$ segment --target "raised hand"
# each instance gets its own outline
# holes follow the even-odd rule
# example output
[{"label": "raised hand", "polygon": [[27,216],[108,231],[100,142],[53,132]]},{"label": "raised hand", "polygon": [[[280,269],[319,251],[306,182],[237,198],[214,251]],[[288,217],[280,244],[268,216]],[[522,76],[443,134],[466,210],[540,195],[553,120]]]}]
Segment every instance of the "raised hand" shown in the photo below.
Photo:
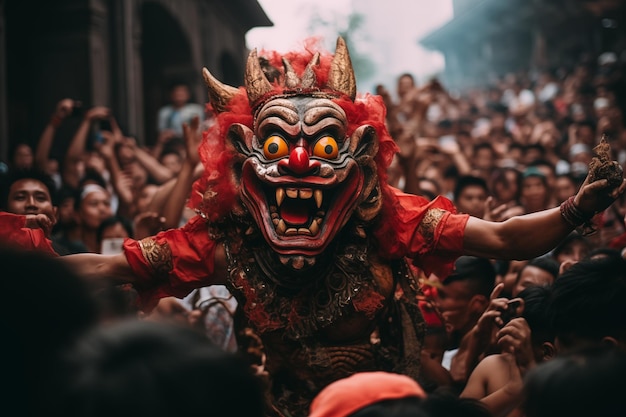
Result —
[{"label": "raised hand", "polygon": [[513,355],[523,377],[528,370],[536,365],[531,338],[531,331],[529,325],[523,317],[518,317],[513,319],[497,333],[497,343],[504,353],[508,353]]},{"label": "raised hand", "polygon": [[198,149],[201,143],[202,139],[202,135],[199,129],[200,121],[198,116],[194,116],[189,125],[187,123],[183,123],[183,130],[187,156],[186,155],[187,160],[190,165],[195,167],[200,161]]},{"label": "raised hand", "polygon": [[29,214],[25,216],[26,220],[25,227],[27,228],[36,229],[38,228],[44,231],[45,236],[49,237],[53,227],[56,222],[56,219],[48,217],[46,214],[39,213],[41,214]]}]

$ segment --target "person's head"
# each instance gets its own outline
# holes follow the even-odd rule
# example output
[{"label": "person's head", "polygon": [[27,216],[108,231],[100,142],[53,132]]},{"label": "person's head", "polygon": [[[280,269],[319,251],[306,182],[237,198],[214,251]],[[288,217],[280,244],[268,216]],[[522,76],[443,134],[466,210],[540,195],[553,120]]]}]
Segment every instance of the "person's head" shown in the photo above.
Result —
[{"label": "person's head", "polygon": [[493,146],[489,143],[485,142],[481,142],[473,146],[473,157],[472,161],[474,167],[481,171],[491,172],[495,165],[496,154]]},{"label": "person's head", "polygon": [[155,195],[159,188],[159,186],[155,184],[150,183],[146,183],[140,190],[135,203],[136,205],[137,212],[140,213],[146,212]]},{"label": "person's head", "polygon": [[120,216],[112,216],[103,220],[96,231],[96,236],[97,242],[100,246],[104,241],[112,239],[118,239],[133,238],[133,230],[131,222],[125,218]]},{"label": "person's head", "polygon": [[546,256],[531,259],[520,271],[514,285],[512,292],[512,297],[516,297],[525,289],[534,286],[548,286],[552,284],[558,276],[559,270],[559,263],[555,261],[552,257]]},{"label": "person's head", "polygon": [[527,213],[537,212],[546,209],[549,197],[549,190],[547,180],[544,174],[540,170],[535,167],[529,167],[524,172],[522,178],[522,185],[520,199]]},{"label": "person's head", "polygon": [[0,305],[0,326],[4,340],[0,347],[0,355],[3,359],[1,377],[3,389],[2,399],[5,409],[20,409],[19,415],[26,416],[56,415],[49,411],[57,396],[64,373],[60,367],[62,355],[81,335],[96,324],[97,316],[95,303],[87,283],[61,260],[35,251],[24,251],[6,247],[9,242],[2,242],[0,249],[0,263],[2,267],[2,279],[0,285],[2,292],[7,295]]},{"label": "person's head", "polygon": [[517,281],[520,272],[528,262],[528,260],[496,260],[494,263],[496,274],[495,286],[501,283],[504,285],[500,295],[503,297],[511,298],[513,289]]},{"label": "person's head", "polygon": [[557,203],[561,203],[571,196],[575,195],[577,191],[578,187],[575,179],[571,174],[565,173],[556,176],[553,189],[554,193]]},{"label": "person's head", "polygon": [[607,346],[600,346],[577,351],[551,360],[530,371],[524,383],[524,401],[521,407],[526,417],[552,417],[556,416],[579,417],[597,416],[608,417],[622,417],[626,408],[626,377],[626,352]]},{"label": "person's head", "polygon": [[420,413],[420,403],[427,395],[416,381],[405,375],[387,372],[360,372],[351,376],[337,380],[328,385],[318,393],[311,403],[309,417],[359,417],[390,416],[396,417],[427,416]]},{"label": "person's head", "polygon": [[626,302],[626,260],[619,258],[605,257],[598,259],[583,259],[574,264],[560,275],[553,284],[553,290],[550,302],[550,320],[555,332],[555,341],[559,351],[566,351],[587,344],[614,344],[626,348]]},{"label": "person's head", "polygon": [[528,164],[528,168],[534,167],[542,173],[546,179],[549,188],[552,188],[554,184],[555,175],[555,169],[554,165],[550,162],[544,159],[539,158],[533,160]]},{"label": "person's head", "polygon": [[184,84],[180,83],[173,86],[170,91],[170,101],[174,107],[182,107],[190,100],[191,96],[188,86]]},{"label": "person's head", "polygon": [[491,181],[493,194],[499,203],[517,202],[519,200],[521,187],[521,173],[516,169],[512,167],[507,167],[503,168],[499,168],[494,171]]},{"label": "person's head", "polygon": [[403,73],[398,77],[397,84],[397,93],[399,98],[403,98],[408,92],[415,88],[415,81],[413,75],[409,73]]},{"label": "person's head", "polygon": [[454,191],[454,204],[459,212],[469,214],[475,217],[483,218],[485,207],[485,202],[489,194],[488,186],[485,180],[479,177],[471,176],[461,176],[457,181]]},{"label": "person's head", "polygon": [[463,335],[469,331],[488,305],[490,296],[495,284],[495,270],[492,264],[488,259],[471,256],[461,256],[456,260],[453,272],[443,280],[442,287],[438,289],[437,304],[443,316],[449,334]]},{"label": "person's head", "polygon": [[71,369],[68,393],[65,397],[63,415],[70,417],[107,417],[112,415],[168,417],[176,415],[196,416],[201,415],[227,416],[231,415],[257,417],[263,416],[263,393],[259,380],[242,357],[223,351],[214,345],[202,334],[188,327],[142,320],[128,320],[102,326],[85,336],[67,356]]},{"label": "person's head", "polygon": [[11,169],[16,170],[32,170],[34,161],[34,156],[32,148],[28,143],[20,142],[13,145],[10,151],[10,165]]},{"label": "person's head", "polygon": [[517,296],[524,301],[524,307],[521,315],[526,321],[531,331],[531,341],[533,348],[535,361],[539,363],[553,358],[555,354],[554,339],[554,332],[549,319],[549,305],[551,294],[551,286],[533,286],[524,289]]},{"label": "person's head", "polygon": [[177,175],[180,171],[182,167],[183,160],[180,154],[172,150],[161,153],[160,160],[161,164],[167,168],[171,171],[173,175]]},{"label": "person's head", "polygon": [[45,174],[34,170],[27,170],[23,171],[15,171],[9,174],[4,180],[2,186],[2,208],[8,212],[21,215],[34,214],[44,214],[52,219],[56,219],[56,189],[53,180]]},{"label": "person's head", "polygon": [[432,200],[437,197],[441,193],[441,189],[438,183],[432,178],[420,177],[418,180],[418,194],[423,196],[429,200]]},{"label": "person's head", "polygon": [[102,222],[113,214],[112,212],[109,192],[100,186],[95,184],[87,184],[81,189],[78,201],[77,214],[81,227],[91,230],[96,231]]},{"label": "person's head", "polygon": [[552,252],[552,255],[556,261],[560,264],[567,261],[577,262],[587,255],[591,249],[591,245],[588,239],[578,232],[572,232],[555,247]]}]

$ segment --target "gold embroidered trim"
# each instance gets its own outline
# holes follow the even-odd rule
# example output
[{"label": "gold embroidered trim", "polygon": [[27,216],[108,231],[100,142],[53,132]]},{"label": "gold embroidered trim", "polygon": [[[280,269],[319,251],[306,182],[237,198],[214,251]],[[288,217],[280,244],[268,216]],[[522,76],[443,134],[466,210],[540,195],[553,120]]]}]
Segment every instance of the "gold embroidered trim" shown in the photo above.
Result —
[{"label": "gold embroidered trim", "polygon": [[423,237],[427,244],[430,245],[434,242],[434,237],[437,226],[441,220],[446,211],[441,209],[429,209],[420,223],[418,227],[418,231]]},{"label": "gold embroidered trim", "polygon": [[143,254],[144,258],[155,272],[160,276],[165,276],[173,269],[172,260],[172,254],[171,249],[168,243],[159,244],[154,237],[148,237],[139,241],[139,245]]}]

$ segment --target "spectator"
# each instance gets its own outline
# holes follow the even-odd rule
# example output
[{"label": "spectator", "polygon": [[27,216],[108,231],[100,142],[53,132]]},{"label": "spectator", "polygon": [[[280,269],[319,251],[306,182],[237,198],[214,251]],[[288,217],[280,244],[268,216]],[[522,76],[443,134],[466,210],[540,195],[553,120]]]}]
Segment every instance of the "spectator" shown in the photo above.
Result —
[{"label": "spectator", "polygon": [[190,123],[194,116],[199,117],[201,121],[204,120],[204,108],[198,104],[190,103],[191,96],[188,85],[178,83],[171,86],[169,98],[171,103],[159,109],[158,116],[158,130],[160,134],[166,133],[169,139],[183,136],[182,123]]},{"label": "spectator", "polygon": [[517,297],[521,292],[527,288],[537,286],[551,286],[556,279],[559,273],[559,263],[555,261],[551,256],[544,256],[532,259],[520,270],[511,294],[513,297]]},{"label": "spectator", "polygon": [[485,213],[485,203],[489,195],[489,191],[485,180],[479,177],[469,176],[463,176],[458,179],[454,192],[454,203],[459,213],[466,213],[479,218],[483,218]]},{"label": "spectator", "polygon": [[70,369],[68,394],[64,397],[62,416],[94,417],[115,415],[167,417],[175,415],[197,416],[201,415],[262,417],[264,413],[262,390],[259,379],[253,375],[249,366],[241,357],[222,351],[210,343],[204,336],[192,329],[169,324],[130,320],[95,329],[81,339],[75,348],[68,352]]}]

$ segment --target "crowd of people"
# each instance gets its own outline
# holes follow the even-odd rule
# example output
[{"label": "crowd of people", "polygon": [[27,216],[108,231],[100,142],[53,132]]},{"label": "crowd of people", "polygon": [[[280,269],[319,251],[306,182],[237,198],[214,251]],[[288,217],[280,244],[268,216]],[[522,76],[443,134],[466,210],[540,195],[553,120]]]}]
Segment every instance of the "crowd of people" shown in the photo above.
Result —
[{"label": "crowd of people", "polygon": [[[386,372],[366,373],[335,382],[322,391],[311,406],[310,416],[488,416],[623,415],[626,410],[622,372],[626,366],[626,223],[626,199],[624,195],[545,255],[526,261],[506,261],[467,256],[457,259],[452,275],[442,278],[417,271],[422,287],[419,303],[426,324],[419,381]],[[29,406],[35,416],[47,409],[77,416],[131,415],[264,415],[261,380],[237,353],[237,343],[232,325],[237,303],[223,286],[199,288],[184,298],[166,297],[150,313],[137,309],[133,289],[125,284],[93,288],[49,257],[6,247],[0,253],[9,274],[3,280],[10,298],[3,321],[20,314],[20,320],[2,325],[10,333],[4,357],[19,357],[4,378],[17,382],[7,394],[17,407]],[[387,180],[398,189],[433,200],[442,195],[452,200],[458,212],[497,222],[558,206],[579,190],[601,145],[608,144],[610,158],[626,169],[626,130],[624,124],[626,64],[609,51],[593,59],[582,59],[576,67],[505,75],[494,84],[452,96],[436,79],[418,87],[410,73],[399,76],[395,95],[381,85],[376,89],[387,105],[387,126],[399,148]],[[49,251],[61,255],[81,253],[120,254],[125,238],[140,239],[187,223],[196,213],[185,207],[192,185],[204,169],[197,154],[202,133],[212,122],[211,114],[189,102],[189,89],[180,85],[172,89],[172,103],[159,112],[159,135],[149,147],[122,130],[110,109],[98,106],[87,109],[61,161],[51,157],[57,128],[81,106],[70,98],[59,101],[35,147],[19,142],[12,149],[2,181],[0,222],[8,226],[1,232],[8,246],[49,246]],[[24,298],[14,296],[29,287],[29,314],[22,316]]]}]

